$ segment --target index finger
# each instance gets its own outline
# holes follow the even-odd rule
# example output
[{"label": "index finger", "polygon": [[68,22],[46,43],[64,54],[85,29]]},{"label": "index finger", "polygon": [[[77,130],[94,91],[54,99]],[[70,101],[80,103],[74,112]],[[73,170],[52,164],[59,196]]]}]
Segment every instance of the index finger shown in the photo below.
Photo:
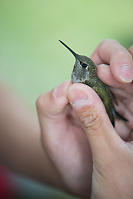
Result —
[{"label": "index finger", "polygon": [[133,78],[133,60],[131,55],[126,48],[125,48],[118,42],[114,40],[108,39],[105,40],[99,44],[99,45],[91,56],[92,59],[97,65],[102,64],[106,64],[110,65],[110,71],[115,79],[119,82],[122,83],[128,83],[132,82]]}]

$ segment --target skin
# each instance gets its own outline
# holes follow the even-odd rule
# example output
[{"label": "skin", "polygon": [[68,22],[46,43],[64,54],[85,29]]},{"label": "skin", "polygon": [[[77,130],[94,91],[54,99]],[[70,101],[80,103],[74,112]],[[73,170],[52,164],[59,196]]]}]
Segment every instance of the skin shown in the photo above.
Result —
[{"label": "skin", "polygon": [[[57,88],[40,96],[37,101],[37,109],[39,118],[40,126],[37,119],[14,94],[1,83],[0,86],[0,130],[1,134],[0,145],[0,162],[14,171],[32,178],[43,183],[59,188],[75,195],[90,198],[106,198],[113,199],[117,198],[128,199],[132,198],[133,176],[133,147],[132,143],[133,137],[132,131],[133,125],[132,84],[129,80],[133,80],[133,63],[131,55],[133,56],[133,45],[128,51],[121,46],[118,42],[111,40],[104,40],[97,48],[91,57],[98,66],[98,76],[106,83],[111,86],[113,91],[116,95],[119,105],[116,109],[124,116],[128,119],[127,123],[117,121],[116,129],[113,128],[107,116],[103,105],[98,97],[92,89],[87,86],[80,84],[76,84],[72,85],[70,81],[65,82]],[[124,66],[124,72],[120,71],[123,64],[129,65],[130,73]],[[40,143],[40,127],[41,129],[41,138],[43,149]],[[124,75],[126,82],[121,79],[121,75]],[[73,99],[77,95],[77,102]],[[92,194],[90,195],[90,190]]]},{"label": "skin", "polygon": [[118,198],[125,199],[129,199],[133,197],[133,142],[132,138],[133,118],[133,95],[132,97],[133,86],[131,82],[133,79],[133,47],[130,48],[129,51],[122,47],[117,41],[111,40],[104,40],[97,48],[94,52],[91,57],[98,66],[98,77],[107,84],[112,87],[112,91],[115,93],[118,105],[115,109],[126,118],[128,119],[128,122],[116,121],[116,128],[114,129],[108,118],[104,107],[100,99],[90,87],[78,83],[72,84],[71,81],[67,81],[60,85],[59,87],[40,96],[37,101],[37,108],[41,131],[41,137],[43,146],[48,155],[50,160],[57,170],[64,185],[65,189],[79,196],[96,199],[114,199]]},{"label": "skin", "polygon": [[42,183],[49,184],[53,186],[62,188],[61,181],[55,169],[49,160],[47,156],[46,152],[44,152],[40,143],[40,129],[38,121],[34,114],[25,106],[19,98],[15,96],[15,93],[8,88],[1,82],[0,85],[0,164],[5,166],[9,168],[13,171],[31,178]]}]

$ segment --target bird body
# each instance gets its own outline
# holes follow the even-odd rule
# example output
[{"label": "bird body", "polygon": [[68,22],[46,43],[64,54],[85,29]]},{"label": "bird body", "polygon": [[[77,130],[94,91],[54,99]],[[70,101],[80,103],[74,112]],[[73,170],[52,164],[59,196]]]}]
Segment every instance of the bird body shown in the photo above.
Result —
[{"label": "bird body", "polygon": [[71,77],[73,83],[82,83],[87,85],[91,87],[98,95],[101,99],[105,107],[106,111],[113,126],[115,126],[115,123],[114,118],[116,117],[122,120],[127,121],[125,118],[118,113],[116,111],[113,102],[114,96],[111,91],[109,87],[98,78],[97,73],[97,68],[95,64],[89,57],[76,54],[73,50],[69,48],[66,44],[59,40],[74,56],[75,58],[75,62]]},{"label": "bird body", "polygon": [[98,95],[101,99],[105,107],[105,108],[110,120],[114,126],[114,115],[115,109],[113,103],[113,96],[108,86],[106,85],[98,78],[97,73],[97,69],[95,63],[89,58],[85,56],[79,55],[77,56],[77,60],[75,63],[71,77],[73,83],[82,83],[87,85],[91,87]]}]

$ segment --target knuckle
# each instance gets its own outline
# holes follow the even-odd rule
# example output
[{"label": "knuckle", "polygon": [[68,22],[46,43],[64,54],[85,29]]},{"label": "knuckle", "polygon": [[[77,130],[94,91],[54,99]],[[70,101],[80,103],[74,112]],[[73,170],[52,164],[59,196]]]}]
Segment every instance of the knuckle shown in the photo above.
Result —
[{"label": "knuckle", "polygon": [[[115,56],[121,58],[125,57],[125,51],[122,49],[117,49]],[[127,54],[126,55],[127,57]],[[129,55],[128,54],[128,56],[129,56]]]},{"label": "knuckle", "polygon": [[133,51],[132,54],[126,50],[125,52],[125,49],[119,49],[118,51],[117,49],[116,56],[117,58],[118,56],[120,60],[120,58],[123,59],[124,57],[124,60],[128,61],[127,62],[131,61],[132,63],[132,57]]},{"label": "knuckle", "polygon": [[101,118],[99,113],[93,108],[95,107],[92,107],[88,110],[81,110],[80,114],[79,112],[79,117],[84,126],[84,128],[90,131],[95,131],[100,128],[100,127],[102,124],[102,118]]}]

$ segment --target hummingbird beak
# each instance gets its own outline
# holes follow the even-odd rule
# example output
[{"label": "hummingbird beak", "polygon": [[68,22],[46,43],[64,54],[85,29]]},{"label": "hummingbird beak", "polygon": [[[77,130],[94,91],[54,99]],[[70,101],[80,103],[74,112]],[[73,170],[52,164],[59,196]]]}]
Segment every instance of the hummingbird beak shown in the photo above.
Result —
[{"label": "hummingbird beak", "polygon": [[60,40],[59,40],[69,51],[73,54],[76,59],[77,55],[71,48],[70,48],[63,42]]}]

